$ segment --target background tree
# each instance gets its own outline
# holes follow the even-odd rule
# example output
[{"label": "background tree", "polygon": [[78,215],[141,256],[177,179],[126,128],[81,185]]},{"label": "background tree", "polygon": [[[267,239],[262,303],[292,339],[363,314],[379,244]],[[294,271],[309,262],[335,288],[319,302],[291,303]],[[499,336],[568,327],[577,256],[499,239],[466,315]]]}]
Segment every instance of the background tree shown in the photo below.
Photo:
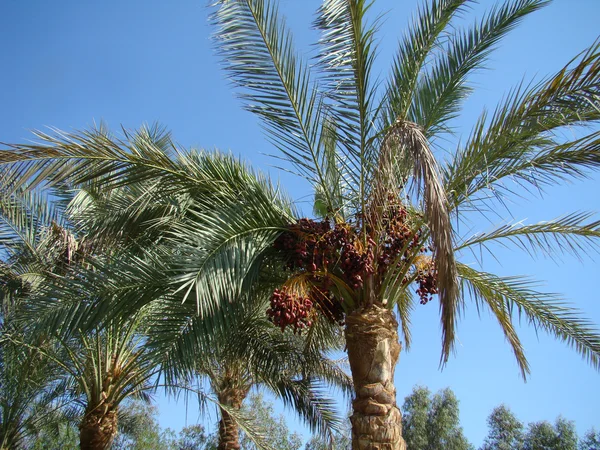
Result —
[{"label": "background tree", "polygon": [[524,443],[524,450],[577,450],[577,446],[578,440],[574,423],[560,417],[556,419],[554,426],[547,421],[537,422],[529,424]]},{"label": "background tree", "polygon": [[[264,396],[260,393],[254,393],[249,396],[249,401],[244,407],[245,412],[252,415],[265,431],[265,433],[274,449],[289,450],[299,450],[302,445],[302,439],[300,435],[296,433],[291,433],[286,423],[285,417],[281,414],[275,417],[273,405],[270,401],[265,400]],[[241,450],[256,450],[256,446],[243,432],[240,440]]]},{"label": "background tree", "polygon": [[600,432],[596,432],[595,429],[592,429],[587,431],[579,445],[579,450],[600,450]]},{"label": "background tree", "polygon": [[507,406],[502,405],[495,408],[487,419],[488,427],[489,431],[481,450],[519,450],[523,448],[524,434],[524,426],[514,415]]},{"label": "background tree", "polygon": [[112,450],[215,450],[208,445],[210,438],[201,425],[195,425],[184,427],[177,435],[170,429],[162,430],[157,420],[157,407],[145,402],[135,400],[127,402],[121,413],[121,419],[119,425],[119,432],[112,446]]},{"label": "background tree", "polygon": [[[66,392],[67,386],[61,380],[61,371],[59,365],[45,357],[45,352],[53,349],[54,345],[44,336],[31,337],[21,318],[32,296],[53,274],[63,273],[66,261],[63,253],[65,241],[56,238],[55,231],[60,229],[64,219],[60,206],[52,205],[46,197],[36,192],[28,192],[0,189],[0,449],[16,448],[28,444],[43,429],[54,438],[62,433],[61,421],[67,421],[71,418],[66,408],[70,400]],[[27,335],[32,339],[26,343],[21,340]]]},{"label": "background tree", "polygon": [[447,388],[433,395],[426,387],[415,387],[410,395],[406,397],[403,406],[404,415],[403,421],[404,438],[409,449],[422,450],[446,449],[453,450],[468,450],[473,448],[464,435],[460,423],[458,401],[452,391]]}]

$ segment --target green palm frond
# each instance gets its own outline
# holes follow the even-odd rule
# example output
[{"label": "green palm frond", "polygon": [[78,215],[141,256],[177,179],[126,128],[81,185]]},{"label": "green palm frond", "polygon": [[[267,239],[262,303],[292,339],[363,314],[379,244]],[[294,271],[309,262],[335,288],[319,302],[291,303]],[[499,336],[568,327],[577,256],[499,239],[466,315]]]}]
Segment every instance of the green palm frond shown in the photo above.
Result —
[{"label": "green palm frond", "polygon": [[536,224],[526,225],[521,222],[503,225],[489,232],[476,234],[466,239],[454,249],[458,251],[479,245],[487,249],[487,245],[494,242],[499,242],[506,245],[503,241],[507,241],[526,251],[534,254],[538,252],[551,257],[558,256],[565,253],[569,253],[579,257],[583,255],[588,255],[593,251],[598,251],[600,244],[600,220],[588,221],[596,214],[580,212],[567,215],[548,221],[541,222]]},{"label": "green palm frond", "polygon": [[291,406],[302,416],[311,429],[321,434],[329,434],[334,430],[339,429],[340,421],[336,409],[335,401],[329,398],[326,394],[325,386],[319,381],[308,379],[290,380],[281,378],[275,382],[269,380],[267,386],[281,398],[286,406]]},{"label": "green palm frond", "polygon": [[20,190],[13,193],[2,191],[0,198],[0,248],[11,253],[20,248],[25,248],[32,257],[40,256],[38,248],[44,232],[54,224],[60,225],[64,223],[63,211],[43,193],[36,191],[26,191]]},{"label": "green palm frond", "polygon": [[215,399],[211,399],[218,407],[227,412],[230,416],[240,428],[248,437],[256,447],[259,450],[277,450],[272,445],[269,438],[263,429],[260,423],[257,423],[256,417],[254,417],[250,414],[232,407],[220,403]]},{"label": "green palm frond", "polygon": [[482,115],[464,148],[460,149],[445,171],[446,189],[450,196],[452,209],[466,202],[475,202],[478,193],[484,189],[491,190],[494,195],[501,195],[504,188],[501,181],[509,177],[539,189],[542,185],[555,183],[569,177],[582,177],[586,170],[597,169],[600,165],[599,147],[600,135],[597,131],[573,140],[561,141],[561,132],[564,128],[594,123],[600,121],[600,43],[596,43],[576,60],[567,65],[553,77],[531,88],[518,88],[500,105],[489,119],[487,112]]},{"label": "green palm frond", "polygon": [[455,30],[431,65],[419,78],[407,116],[409,120],[421,125],[427,138],[448,130],[446,123],[460,114],[462,101],[470,94],[472,89],[467,83],[467,77],[475,71],[482,68],[496,44],[526,16],[548,4],[548,0],[516,0],[492,8],[481,22],[464,31]]},{"label": "green palm frond", "polygon": [[[188,257],[175,262],[176,274],[171,281],[184,293],[184,302],[193,292],[200,315],[205,314],[205,306],[211,298],[213,302],[225,299],[233,301],[251,286],[253,282],[257,280],[265,254],[271,247],[274,240],[281,233],[281,225],[279,228],[263,226],[242,230],[245,235],[238,236],[239,230],[231,230],[236,234],[232,236],[212,234],[202,241],[209,248],[193,251],[193,241],[182,241],[181,250],[187,251]],[[208,241],[212,236],[216,239]],[[210,307],[206,310],[210,313]],[[185,228],[181,227],[177,231]]]},{"label": "green palm frond", "polygon": [[0,334],[0,394],[0,446],[7,448],[18,448],[28,438],[33,437],[42,424],[46,423],[53,416],[68,408],[71,404],[66,391],[66,386],[61,382],[57,365],[45,359],[39,349],[34,349],[15,343],[11,336],[16,331],[11,327],[10,331],[3,327]]},{"label": "green palm frond", "polygon": [[396,306],[398,318],[401,327],[402,335],[404,342],[404,348],[407,352],[409,350],[412,342],[411,321],[411,314],[415,307],[413,294],[407,289],[398,289],[398,298],[394,299],[393,301]]},{"label": "green palm frond", "polygon": [[406,35],[401,41],[393,63],[391,76],[388,82],[385,96],[383,100],[385,106],[381,110],[384,129],[393,124],[398,120],[409,120],[408,116],[418,84],[419,77],[424,68],[432,50],[437,46],[441,37],[455,15],[465,8],[470,0],[434,0],[429,4],[420,8],[417,15],[413,19]]},{"label": "green palm frond", "polygon": [[336,135],[335,125],[332,120],[327,120],[324,125],[322,131],[324,133],[323,142],[323,170],[325,181],[324,185],[316,185],[314,199],[313,212],[317,217],[324,218],[333,215],[334,218],[345,220],[349,214],[349,206],[356,203],[357,193],[345,175],[348,171],[343,160],[340,160],[336,147],[338,139]]},{"label": "green palm frond", "polygon": [[46,186],[65,185],[82,186],[91,181],[107,190],[126,185],[145,182],[154,183],[154,190],[163,197],[189,190],[196,197],[211,195],[229,196],[234,199],[254,176],[242,162],[231,156],[216,152],[209,154],[203,151],[184,152],[171,142],[168,148],[165,143],[166,137],[152,132],[146,126],[135,132],[123,130],[124,138],[116,138],[101,128],[71,133],[54,130],[53,134],[34,132],[35,136],[40,140],[39,144],[12,144],[0,151],[0,166],[7,168],[7,175],[2,178],[4,189],[16,190],[25,185],[29,191],[42,183]]},{"label": "green palm frond", "polygon": [[373,23],[368,23],[367,14],[373,2],[366,0],[327,0],[321,5],[314,25],[321,33],[318,67],[322,75],[323,87],[328,100],[333,104],[327,107],[336,126],[338,142],[341,146],[344,157],[340,162],[344,165],[345,171],[356,191],[355,207],[364,210],[365,205],[359,202],[365,200],[368,174],[373,170],[374,150],[370,138],[373,133],[372,111],[376,93],[376,83],[371,79],[372,69],[375,58],[375,48],[374,35],[378,27],[378,19]]},{"label": "green palm frond", "polygon": [[156,183],[138,183],[109,190],[102,189],[101,186],[87,186],[79,190],[68,205],[68,214],[79,229],[89,236],[93,236],[94,243],[103,248],[117,248],[117,244],[131,250],[133,245],[144,246],[158,241],[170,227],[170,223],[181,219],[193,201],[188,191],[184,191],[179,194],[164,195],[159,182]]},{"label": "green palm frond", "polygon": [[[215,3],[216,9],[212,20],[218,28],[217,45],[224,58],[225,69],[236,84],[242,89],[241,96],[246,103],[246,108],[260,117],[264,122],[269,138],[274,144],[296,168],[298,173],[316,185],[325,185],[321,166],[322,160],[321,128],[325,117],[324,102],[311,77],[309,65],[295,52],[291,33],[280,16],[275,2],[267,0],[220,0]],[[327,199],[331,210],[331,202]]]},{"label": "green palm frond", "polygon": [[471,293],[478,304],[488,306],[499,321],[507,338],[511,344],[523,376],[528,373],[528,366],[519,341],[511,322],[513,316],[523,317],[535,327],[543,330],[563,341],[576,350],[580,355],[596,369],[600,370],[600,332],[595,328],[593,323],[582,316],[581,312],[571,307],[558,296],[554,294],[546,294],[534,290],[536,283],[522,277],[500,277],[489,273],[481,272],[463,264],[459,264],[458,268],[463,287],[463,291]]}]

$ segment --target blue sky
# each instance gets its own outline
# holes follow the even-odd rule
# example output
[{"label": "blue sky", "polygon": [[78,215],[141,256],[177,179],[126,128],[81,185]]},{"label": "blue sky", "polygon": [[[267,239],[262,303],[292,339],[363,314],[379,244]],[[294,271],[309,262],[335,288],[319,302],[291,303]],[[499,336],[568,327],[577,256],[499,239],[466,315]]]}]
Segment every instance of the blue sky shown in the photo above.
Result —
[{"label": "blue sky", "polygon": [[[52,126],[67,130],[82,129],[103,120],[114,130],[121,126],[132,128],[157,121],[169,128],[180,145],[229,150],[270,173],[310,212],[309,189],[299,180],[269,167],[278,163],[264,154],[276,152],[265,140],[257,120],[242,109],[222,71],[210,41],[211,29],[204,0],[168,2],[153,0],[109,0],[101,2],[22,0],[1,0],[0,11],[0,142],[19,142],[31,138],[28,130]],[[414,342],[410,353],[402,353],[395,375],[399,404],[416,383],[434,390],[450,386],[461,401],[461,420],[469,439],[479,446],[486,433],[486,417],[494,406],[505,402],[523,421],[554,420],[559,414],[576,421],[580,434],[592,426],[600,427],[598,374],[575,353],[541,331],[538,336],[525,322],[520,329],[533,374],[525,384],[500,329],[485,312],[480,317],[472,304],[460,321],[457,352],[443,372],[438,370],[440,339],[438,312],[434,302],[418,308],[414,315]],[[557,70],[579,52],[594,42],[599,33],[600,2],[596,0],[556,0],[547,8],[531,16],[503,41],[488,63],[489,69],[472,77],[476,90],[456,123],[457,139],[468,131],[483,107],[490,109],[518,82],[536,80]],[[529,275],[543,281],[540,289],[562,293],[596,323],[600,323],[600,306],[597,283],[600,276],[597,254],[581,261],[568,256],[557,262],[542,258],[532,259],[518,250],[498,248],[484,259],[486,270],[505,275]],[[592,174],[586,182],[566,183],[529,202],[520,199],[510,206],[513,218],[501,211],[499,220],[546,220],[574,210],[600,210],[599,174]],[[385,76],[397,42],[417,2],[411,1],[377,0],[373,11],[388,13],[381,29],[377,74]],[[301,51],[310,52],[315,35],[308,29],[319,0],[282,0],[280,5],[289,18]],[[182,427],[184,404],[161,401],[161,425],[177,428]],[[483,0],[463,19],[468,23],[495,2]],[[475,226],[490,230],[492,223],[477,222]],[[441,151],[452,151],[452,143],[441,144]],[[189,411],[188,424],[196,416]]]}]

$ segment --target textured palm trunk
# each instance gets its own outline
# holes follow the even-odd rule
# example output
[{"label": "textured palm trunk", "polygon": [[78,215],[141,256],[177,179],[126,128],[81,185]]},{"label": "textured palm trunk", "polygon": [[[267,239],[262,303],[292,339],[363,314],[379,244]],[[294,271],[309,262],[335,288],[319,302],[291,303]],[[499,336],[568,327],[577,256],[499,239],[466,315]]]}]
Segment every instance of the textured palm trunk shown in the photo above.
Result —
[{"label": "textured palm trunk", "polygon": [[[239,450],[241,447],[239,441],[239,430],[236,422],[228,412],[221,408],[221,419],[219,423],[219,439],[218,450]],[[243,402],[248,392],[248,389],[228,389],[218,394],[219,402],[235,410],[240,410]]]},{"label": "textured palm trunk", "polygon": [[113,410],[107,410],[101,406],[87,411],[80,425],[80,450],[106,450],[110,448],[117,431],[117,412]]},{"label": "textured palm trunk", "polygon": [[394,385],[394,373],[400,350],[397,331],[398,324],[390,310],[373,305],[365,309],[353,312],[346,317],[346,327],[345,331],[349,362],[351,367],[356,397],[353,403],[353,413],[351,417],[352,429],[352,450],[406,450],[406,444],[402,437],[401,413],[396,404],[396,393]]}]

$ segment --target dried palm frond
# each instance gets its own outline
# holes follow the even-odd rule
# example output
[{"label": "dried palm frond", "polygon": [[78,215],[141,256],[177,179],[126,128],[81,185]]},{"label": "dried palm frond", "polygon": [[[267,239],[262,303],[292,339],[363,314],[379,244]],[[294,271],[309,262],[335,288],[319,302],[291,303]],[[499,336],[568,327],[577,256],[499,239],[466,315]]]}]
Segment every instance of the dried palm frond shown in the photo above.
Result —
[{"label": "dried palm frond", "polygon": [[458,297],[457,271],[452,242],[452,230],[447,199],[440,177],[437,163],[426,138],[419,126],[411,122],[398,120],[389,130],[383,140],[379,160],[379,165],[372,194],[372,205],[381,213],[390,193],[397,193],[399,183],[403,184],[404,180],[399,180],[397,175],[400,164],[405,165],[408,161],[413,169],[413,188],[417,196],[422,195],[426,219],[434,249],[434,261],[437,272],[443,334],[442,363],[446,361],[453,346]]}]

